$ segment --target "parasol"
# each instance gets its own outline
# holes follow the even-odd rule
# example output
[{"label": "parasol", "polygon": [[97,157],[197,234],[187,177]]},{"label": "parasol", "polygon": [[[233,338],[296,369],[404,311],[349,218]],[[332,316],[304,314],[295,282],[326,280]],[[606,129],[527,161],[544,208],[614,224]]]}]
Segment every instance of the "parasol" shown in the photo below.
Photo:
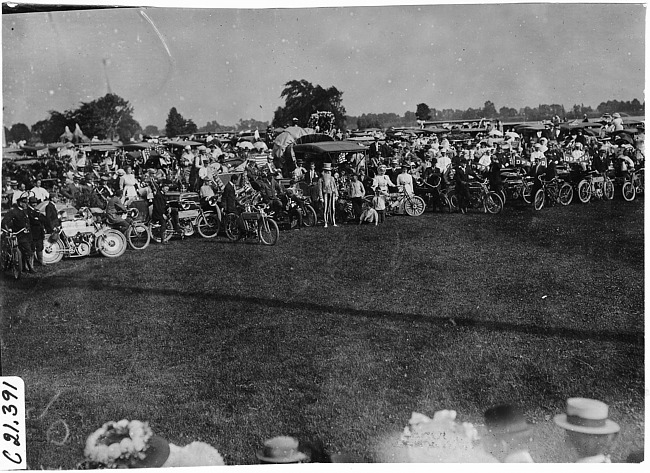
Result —
[{"label": "parasol", "polygon": [[497,129],[492,129],[489,133],[490,136],[503,136],[503,132]]},{"label": "parasol", "polygon": [[250,150],[254,148],[253,144],[249,141],[239,141],[236,146],[239,148],[244,149],[248,149]]},{"label": "parasol", "polygon": [[255,149],[260,150],[267,150],[268,148],[268,146],[263,142],[259,141],[255,143],[254,142],[253,146]]}]

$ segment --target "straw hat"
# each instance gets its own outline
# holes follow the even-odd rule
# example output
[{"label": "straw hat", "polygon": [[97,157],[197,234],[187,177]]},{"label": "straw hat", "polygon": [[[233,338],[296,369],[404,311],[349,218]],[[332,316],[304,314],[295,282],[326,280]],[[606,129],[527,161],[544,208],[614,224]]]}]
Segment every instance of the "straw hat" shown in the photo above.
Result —
[{"label": "straw hat", "polygon": [[323,164],[323,171],[330,171],[330,173],[332,169],[331,167],[331,163],[327,163],[327,162]]},{"label": "straw hat", "polygon": [[620,428],[618,424],[608,418],[608,405],[600,401],[586,398],[568,398],[566,408],[566,413],[555,415],[554,420],[557,425],[567,430],[590,434],[609,434],[619,432]]},{"label": "straw hat", "polygon": [[263,448],[256,453],[257,458],[262,461],[268,463],[284,464],[289,463],[296,463],[307,460],[307,456],[298,450],[299,443],[295,438],[286,436],[278,436],[266,441]]}]

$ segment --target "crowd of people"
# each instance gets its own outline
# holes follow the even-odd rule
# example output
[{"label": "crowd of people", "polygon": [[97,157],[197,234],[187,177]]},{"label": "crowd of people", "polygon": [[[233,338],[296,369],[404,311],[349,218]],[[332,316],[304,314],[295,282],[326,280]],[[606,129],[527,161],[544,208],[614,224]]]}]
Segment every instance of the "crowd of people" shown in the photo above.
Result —
[{"label": "crowd of people", "polygon": [[[372,461],[410,462],[415,463],[534,463],[536,435],[534,426],[528,422],[522,409],[517,405],[505,403],[493,406],[484,412],[483,424],[478,428],[468,422],[459,422],[456,411],[444,410],[435,412],[432,418],[414,411],[402,434],[388,444],[381,445],[380,451],[361,456],[347,452],[334,452],[319,438],[302,439],[282,435],[267,440],[255,453],[256,462],[264,464],[319,463],[354,463]],[[116,468],[149,468],[179,466],[221,466],[226,464],[223,456],[215,447],[203,442],[193,442],[184,447],[178,447],[153,432],[146,422],[123,420],[116,422],[108,422],[88,437],[84,451],[85,460],[78,464],[77,469]],[[575,397],[567,399],[565,412],[554,415],[554,424],[565,432],[565,442],[574,453],[575,463],[611,463],[611,454],[615,452],[620,425],[609,418],[609,406],[601,401],[588,398]],[[644,450],[632,450],[624,460],[629,463],[639,463],[643,461]]]},{"label": "crowd of people", "polygon": [[[196,193],[203,203],[216,196],[220,201],[222,213],[238,213],[242,209],[240,197],[255,192],[269,207],[273,216],[287,215],[292,227],[301,228],[308,203],[325,227],[348,223],[382,224],[388,215],[401,210],[389,196],[399,194],[412,196],[425,189],[430,198],[427,203],[434,211],[442,208],[440,192],[453,187],[457,200],[457,211],[464,213],[469,209],[471,182],[487,180],[491,189],[504,197],[504,172],[517,171],[533,176],[533,196],[543,180],[552,180],[562,171],[611,173],[625,181],[631,172],[644,167],[644,142],[643,123],[625,133],[619,114],[604,118],[599,131],[583,127],[561,128],[555,119],[546,126],[515,131],[498,122],[468,124],[469,128],[456,128],[428,133],[424,130],[389,130],[360,138],[365,145],[358,150],[325,157],[307,153],[295,155],[292,142],[279,155],[264,145],[256,152],[234,140],[222,142],[211,136],[205,137],[205,144],[164,143],[152,139],[139,152],[94,150],[86,144],[60,147],[51,158],[18,167],[5,163],[3,201],[12,208],[4,217],[2,227],[17,232],[23,230],[18,239],[28,271],[34,271],[31,255],[35,255],[36,265],[42,260],[42,236],[60,224],[55,211],[62,206],[104,208],[108,224],[125,233],[130,223],[125,216],[126,209],[137,200],[147,200],[151,219],[162,224],[171,218],[176,232],[180,232],[177,211],[165,195],[171,190]],[[479,126],[479,132],[470,135],[473,126]],[[273,135],[265,137],[273,145]],[[42,184],[46,180],[52,184],[47,188]]]}]

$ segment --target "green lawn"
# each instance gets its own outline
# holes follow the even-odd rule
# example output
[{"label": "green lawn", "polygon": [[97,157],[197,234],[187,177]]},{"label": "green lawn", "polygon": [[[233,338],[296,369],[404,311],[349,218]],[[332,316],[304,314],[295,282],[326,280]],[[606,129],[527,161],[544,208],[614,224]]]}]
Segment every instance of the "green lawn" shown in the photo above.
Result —
[{"label": "green lawn", "polygon": [[[22,376],[27,386],[29,468],[71,468],[82,458],[85,438],[105,421],[124,418],[148,420],[155,431],[177,445],[200,439],[215,446],[230,465],[256,463],[255,451],[266,438],[281,434],[322,439],[332,451],[344,450],[370,461],[391,460],[385,448],[400,434],[414,410],[431,416],[438,409],[456,409],[459,419],[480,423],[483,410],[497,402],[518,401],[537,428],[532,454],[537,461],[571,461],[574,455],[563,443],[563,432],[551,422],[569,396],[595,397],[610,404],[610,416],[623,426],[613,461],[644,445],[644,276],[643,201],[628,203],[618,200],[535,211],[529,208],[507,207],[502,215],[426,213],[419,218],[393,217],[380,227],[315,228],[282,233],[276,247],[196,238],[151,246],[143,252],[128,251],[122,258],[66,259],[18,282],[2,279],[2,374]],[[53,443],[66,437],[61,419],[70,428],[64,445]]]}]

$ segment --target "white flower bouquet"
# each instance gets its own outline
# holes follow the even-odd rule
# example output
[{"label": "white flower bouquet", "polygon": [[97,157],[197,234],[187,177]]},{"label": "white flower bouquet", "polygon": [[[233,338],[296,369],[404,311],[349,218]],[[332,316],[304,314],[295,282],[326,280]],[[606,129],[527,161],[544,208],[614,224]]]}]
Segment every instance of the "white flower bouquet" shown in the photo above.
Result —
[{"label": "white flower bouquet", "polygon": [[[144,466],[149,466],[152,460],[155,449],[158,458],[161,454],[168,457],[168,446],[163,439],[157,438],[153,443],[154,435],[148,423],[135,420],[124,419],[117,422],[113,421],[107,422],[99,429],[89,436],[86,442],[84,453],[88,461],[98,463],[108,468],[126,468]],[[167,455],[164,454],[166,445]],[[147,457],[151,456],[148,463]]]},{"label": "white flower bouquet", "polygon": [[495,458],[483,451],[478,442],[478,433],[473,424],[465,422],[461,423],[456,422],[456,411],[450,410],[443,410],[435,413],[433,419],[419,413],[413,412],[412,416],[401,437],[400,442],[407,450],[409,459],[413,462],[422,463],[437,462],[468,463],[479,463],[498,462]]}]

